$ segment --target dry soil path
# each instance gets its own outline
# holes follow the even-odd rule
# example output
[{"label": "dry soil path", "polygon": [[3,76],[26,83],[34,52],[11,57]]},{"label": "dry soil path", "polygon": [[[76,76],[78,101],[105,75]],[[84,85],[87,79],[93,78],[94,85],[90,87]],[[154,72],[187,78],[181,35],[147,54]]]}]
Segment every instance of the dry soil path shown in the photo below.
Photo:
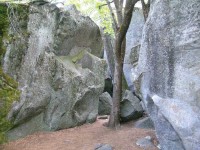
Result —
[{"label": "dry soil path", "polygon": [[154,130],[133,128],[133,123],[135,122],[131,122],[124,124],[122,124],[120,129],[116,131],[108,128],[102,125],[108,120],[98,119],[95,123],[91,124],[87,124],[77,127],[69,129],[62,130],[54,132],[39,132],[21,139],[5,144],[2,148],[1,146],[0,149],[5,150],[94,150],[95,145],[99,143],[105,143],[109,144],[114,147],[114,150],[143,150],[136,145],[136,141],[140,138],[147,136],[151,136],[151,137],[155,138]]}]

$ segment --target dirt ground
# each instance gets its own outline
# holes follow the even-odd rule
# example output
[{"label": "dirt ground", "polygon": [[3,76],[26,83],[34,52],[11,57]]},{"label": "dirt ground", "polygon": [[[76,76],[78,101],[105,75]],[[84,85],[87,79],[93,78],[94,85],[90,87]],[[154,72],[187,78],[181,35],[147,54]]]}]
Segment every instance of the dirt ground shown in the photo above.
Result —
[{"label": "dirt ground", "polygon": [[113,130],[108,128],[102,125],[108,120],[98,119],[95,123],[91,124],[87,124],[77,127],[69,129],[62,130],[54,132],[39,132],[32,135],[27,136],[24,138],[14,141],[8,143],[0,147],[1,150],[94,150],[95,146],[100,143],[107,144],[113,146],[114,150],[142,150],[136,143],[137,139],[142,138],[146,136],[151,136],[155,140],[155,135],[154,130],[146,129],[139,129],[133,127],[134,122],[130,122],[125,124],[122,124],[119,130]]}]

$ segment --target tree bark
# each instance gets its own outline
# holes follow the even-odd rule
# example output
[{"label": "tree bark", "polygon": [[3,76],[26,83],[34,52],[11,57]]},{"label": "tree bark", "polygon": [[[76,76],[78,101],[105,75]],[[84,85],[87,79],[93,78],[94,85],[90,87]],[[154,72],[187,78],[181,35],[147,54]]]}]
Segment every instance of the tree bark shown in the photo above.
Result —
[{"label": "tree bark", "polygon": [[112,128],[116,128],[117,129],[120,125],[120,115],[119,117],[120,111],[120,106],[122,87],[122,73],[123,69],[122,64],[120,60],[117,60],[115,63],[114,79],[113,88],[113,103],[111,112],[109,120],[108,126]]},{"label": "tree bark", "polygon": [[147,4],[145,4],[144,0],[141,0],[143,13],[145,22],[147,20],[150,8],[150,0],[148,0]]},{"label": "tree bark", "polygon": [[110,14],[112,18],[113,22],[113,27],[115,34],[118,28],[118,26],[114,13],[109,1],[107,0],[106,1],[106,2],[110,11]]},{"label": "tree bark", "polygon": [[122,11],[123,7],[123,3],[121,6],[121,1],[117,0],[114,0],[115,7],[116,9],[116,14],[119,27],[120,26],[121,26],[123,19],[123,11],[122,13],[123,9]]}]

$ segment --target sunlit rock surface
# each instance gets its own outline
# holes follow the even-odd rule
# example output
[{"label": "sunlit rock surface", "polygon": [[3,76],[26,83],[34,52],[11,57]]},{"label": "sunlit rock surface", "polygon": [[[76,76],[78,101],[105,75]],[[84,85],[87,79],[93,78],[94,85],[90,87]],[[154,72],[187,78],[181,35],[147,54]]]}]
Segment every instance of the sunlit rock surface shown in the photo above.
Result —
[{"label": "sunlit rock surface", "polygon": [[[135,8],[134,12],[133,10],[133,13],[130,25],[126,35],[126,51],[124,61],[124,68],[123,68],[125,76],[127,83],[130,88],[133,87],[133,75],[131,70],[137,66],[138,62],[139,52],[141,43],[143,26],[144,26],[144,19],[142,10],[138,8]],[[131,90],[133,90],[132,88]]]},{"label": "sunlit rock surface", "polygon": [[135,72],[138,72],[137,77],[142,76],[142,85],[141,89],[145,105],[148,112],[154,123],[158,138],[160,142],[162,150],[181,150],[185,149],[190,150],[198,150],[200,147],[200,74],[200,17],[200,4],[199,0],[190,0],[192,1],[184,0],[180,1],[176,0],[171,1],[165,0],[152,0],[150,13],[144,29],[139,58],[139,66]]},{"label": "sunlit rock surface", "polygon": [[[15,103],[9,114],[9,118],[17,126],[8,132],[8,137],[11,139],[15,139],[40,130],[57,130],[76,126],[87,122],[91,122],[95,121],[98,111],[98,107],[99,95],[103,92],[105,75],[105,68],[106,62],[97,57],[101,56],[102,44],[100,33],[98,26],[88,17],[81,16],[74,6],[70,6],[66,7],[61,10],[54,5],[47,3],[43,4],[35,3],[30,5],[29,12],[27,30],[26,30],[28,37],[21,36],[16,40],[11,41],[7,48],[7,52],[4,61],[4,71],[13,77],[18,80],[21,93],[20,101]],[[18,35],[13,30],[9,31],[15,36]]]}]

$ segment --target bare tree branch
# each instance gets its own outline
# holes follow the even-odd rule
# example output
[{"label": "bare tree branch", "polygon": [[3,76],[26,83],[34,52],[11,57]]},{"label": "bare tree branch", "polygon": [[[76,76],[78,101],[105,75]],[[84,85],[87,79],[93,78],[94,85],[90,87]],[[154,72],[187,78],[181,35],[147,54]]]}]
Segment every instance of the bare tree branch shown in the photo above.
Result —
[{"label": "bare tree branch", "polygon": [[139,0],[127,0],[126,3],[124,14],[124,16],[123,20],[122,25],[121,25],[119,30],[121,30],[117,33],[118,39],[117,37],[118,41],[116,43],[116,48],[119,50],[117,50],[119,54],[117,55],[121,55],[121,45],[124,39],[130,23],[132,16],[133,9],[135,5]]},{"label": "bare tree branch", "polygon": [[141,0],[143,12],[144,18],[146,22],[146,18],[147,19],[150,7],[150,0],[148,0],[147,4],[145,4],[144,0]]},{"label": "bare tree branch", "polygon": [[[99,6],[99,9],[101,9],[101,7],[108,5],[107,3],[105,4],[103,4]],[[108,3],[110,3],[110,4],[114,2],[112,1]]]},{"label": "bare tree branch", "polygon": [[117,17],[118,25],[121,26],[123,18],[123,16],[122,13],[123,15],[122,11],[123,5],[120,5],[120,1],[122,0],[114,0],[115,7],[116,9],[116,13]]},{"label": "bare tree branch", "polygon": [[120,0],[120,5],[123,6],[124,0]]},{"label": "bare tree branch", "polygon": [[119,27],[117,23],[116,18],[115,16],[112,8],[109,1],[107,0],[106,1],[106,2],[110,11],[111,16],[113,21],[114,30],[115,34],[116,32]]},{"label": "bare tree branch", "polygon": [[124,0],[120,0],[120,4],[121,8],[120,9],[122,13],[122,19],[124,17],[123,14],[123,6]]},{"label": "bare tree branch", "polygon": [[117,9],[119,6],[119,0],[114,0],[115,8]]}]

